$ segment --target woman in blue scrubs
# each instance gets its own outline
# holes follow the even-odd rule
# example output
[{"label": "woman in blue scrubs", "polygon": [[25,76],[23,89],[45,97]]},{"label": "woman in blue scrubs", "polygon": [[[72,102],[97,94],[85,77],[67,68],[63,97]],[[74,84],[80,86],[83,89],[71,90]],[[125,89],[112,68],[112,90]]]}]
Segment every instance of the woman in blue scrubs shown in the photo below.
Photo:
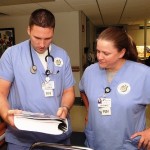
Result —
[{"label": "woman in blue scrubs", "polygon": [[[73,76],[69,57],[65,50],[59,47],[52,43],[53,35],[54,37],[55,20],[54,15],[49,11],[45,9],[37,9],[30,16],[28,29],[27,29],[30,39],[20,43],[7,49],[1,58],[0,63],[0,114],[3,119],[8,125],[6,133],[5,139],[8,144],[8,150],[29,150],[29,147],[35,142],[44,142],[57,143],[68,144],[70,136],[72,131],[71,126],[69,115],[69,110],[72,106],[74,102],[74,86],[75,82]],[[68,118],[68,131],[59,135],[47,134],[42,133],[38,132],[31,132],[19,130],[15,128],[14,121],[14,114],[22,112],[20,110],[37,113],[43,113],[60,117],[61,118]]]},{"label": "woman in blue scrubs", "polygon": [[86,104],[88,111],[88,121],[85,129],[86,139],[86,145],[91,148],[95,150],[125,150],[150,149],[150,129],[146,129],[146,123],[145,112],[147,104],[150,104],[150,68],[144,64],[138,63],[138,55],[137,51],[136,46],[131,37],[122,29],[114,27],[109,27],[100,34],[97,40],[97,58],[98,62],[95,63],[86,68],[79,84],[79,88],[81,93],[81,96]]}]

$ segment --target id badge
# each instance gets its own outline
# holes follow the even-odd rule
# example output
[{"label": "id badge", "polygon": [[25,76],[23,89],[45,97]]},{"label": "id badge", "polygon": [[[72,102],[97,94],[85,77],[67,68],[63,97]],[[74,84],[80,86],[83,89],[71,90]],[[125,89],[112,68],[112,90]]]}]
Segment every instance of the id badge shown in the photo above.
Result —
[{"label": "id badge", "polygon": [[54,83],[54,81],[50,81],[49,84],[50,89],[54,89],[55,88]]},{"label": "id badge", "polygon": [[54,81],[48,81],[50,82],[45,82],[43,85],[45,89],[54,89]]},{"label": "id badge", "polygon": [[48,91],[48,89],[46,90],[45,88],[44,93],[45,97],[50,97],[54,95],[53,90],[49,89]]},{"label": "id badge", "polygon": [[111,107],[111,98],[102,98],[104,97],[98,99],[98,107]]},{"label": "id badge", "polygon": [[102,108],[101,109],[101,114],[104,115],[111,115],[111,108],[109,107],[104,107]]},{"label": "id badge", "polygon": [[46,81],[42,84],[42,88],[44,92],[45,97],[55,96],[54,95],[54,90],[55,86],[54,85],[54,81]]}]

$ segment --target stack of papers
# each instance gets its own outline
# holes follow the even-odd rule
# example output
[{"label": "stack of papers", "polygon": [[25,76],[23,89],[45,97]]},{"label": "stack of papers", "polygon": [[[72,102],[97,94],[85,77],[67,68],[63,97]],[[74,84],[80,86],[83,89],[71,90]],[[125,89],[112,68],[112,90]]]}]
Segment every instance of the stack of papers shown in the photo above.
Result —
[{"label": "stack of papers", "polygon": [[59,135],[68,131],[68,123],[67,119],[63,119],[55,116],[49,115],[42,113],[35,113],[23,111],[23,112],[19,114],[15,114],[14,117],[14,123],[16,127],[20,130],[31,131],[35,132],[39,132],[48,134]]}]

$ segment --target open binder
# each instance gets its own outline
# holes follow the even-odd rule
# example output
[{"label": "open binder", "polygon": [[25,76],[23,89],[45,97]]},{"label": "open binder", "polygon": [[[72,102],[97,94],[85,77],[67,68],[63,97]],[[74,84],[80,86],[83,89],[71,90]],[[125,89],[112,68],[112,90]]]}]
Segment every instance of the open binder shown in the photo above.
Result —
[{"label": "open binder", "polygon": [[68,132],[68,123],[67,119],[63,119],[55,116],[49,115],[42,113],[35,113],[23,111],[23,112],[19,114],[15,114],[14,117],[14,123],[16,127],[20,130],[31,131],[35,132],[39,132],[49,134],[58,135],[66,132],[67,130]]}]

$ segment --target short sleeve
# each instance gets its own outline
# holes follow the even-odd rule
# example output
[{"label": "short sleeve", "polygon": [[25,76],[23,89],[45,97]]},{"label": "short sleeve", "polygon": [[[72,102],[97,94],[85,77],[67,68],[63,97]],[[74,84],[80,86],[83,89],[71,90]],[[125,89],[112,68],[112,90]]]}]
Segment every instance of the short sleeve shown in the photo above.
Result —
[{"label": "short sleeve", "polygon": [[6,80],[10,81],[11,83],[13,81],[14,77],[13,66],[12,68],[13,64],[12,61],[11,52],[12,48],[11,47],[7,49],[3,54],[0,60],[0,78]]}]

